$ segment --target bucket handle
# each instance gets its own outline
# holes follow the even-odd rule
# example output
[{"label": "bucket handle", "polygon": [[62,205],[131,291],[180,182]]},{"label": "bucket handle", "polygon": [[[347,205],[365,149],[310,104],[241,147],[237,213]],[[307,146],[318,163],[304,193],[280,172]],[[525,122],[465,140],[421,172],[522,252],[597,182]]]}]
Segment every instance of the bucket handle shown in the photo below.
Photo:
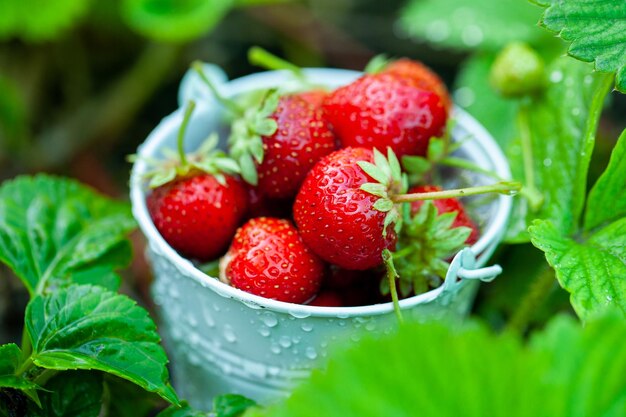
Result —
[{"label": "bucket handle", "polygon": [[466,248],[459,251],[450,264],[443,286],[442,293],[453,294],[457,292],[463,284],[463,280],[479,280],[483,282],[491,282],[502,272],[502,268],[498,264],[481,268],[476,268],[476,257],[470,248]]}]

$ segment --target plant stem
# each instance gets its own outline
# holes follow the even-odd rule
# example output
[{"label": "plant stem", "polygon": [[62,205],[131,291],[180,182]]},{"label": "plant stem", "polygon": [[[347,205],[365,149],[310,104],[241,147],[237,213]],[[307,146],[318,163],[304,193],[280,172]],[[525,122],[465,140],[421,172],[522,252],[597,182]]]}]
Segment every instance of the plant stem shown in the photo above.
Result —
[{"label": "plant stem", "polygon": [[201,61],[194,61],[191,66],[196,72],[202,80],[207,86],[217,101],[238,117],[242,117],[244,115],[245,111],[233,101],[222,96],[217,89],[217,88],[204,72]]},{"label": "plant stem", "polygon": [[181,165],[186,166],[187,164],[187,160],[186,155],[184,149],[184,139],[187,127],[190,120],[192,114],[195,108],[195,101],[189,100],[187,107],[186,107],[182,122],[178,134],[177,141],[178,149]]},{"label": "plant stem", "polygon": [[497,193],[509,195],[514,195],[520,191],[521,187],[521,183],[517,182],[500,182],[489,185],[472,187],[440,191],[433,192],[415,193],[395,195],[391,197],[392,201],[396,203],[419,201],[460,197],[490,193]]},{"label": "plant stem", "polygon": [[20,376],[29,371],[34,365],[33,360],[32,362],[32,357],[29,355],[26,360],[22,363],[15,373],[16,376]]},{"label": "plant stem", "polygon": [[394,311],[398,321],[400,324],[404,323],[404,319],[400,308],[396,284],[396,279],[398,277],[393,260],[393,255],[389,250],[385,249],[382,254],[383,260],[385,264],[386,269],[386,273],[389,285],[391,295],[394,307]]},{"label": "plant stem", "polygon": [[272,54],[266,50],[257,46],[253,46],[248,52],[248,59],[251,64],[256,65],[269,70],[285,70],[290,71],[299,81],[305,81],[301,68],[287,61]]},{"label": "plant stem", "polygon": [[529,126],[528,111],[528,103],[522,102],[519,110],[517,122],[521,140],[524,172],[525,178],[525,190],[524,194],[528,200],[531,210],[535,212],[538,211],[543,203],[543,196],[540,191],[536,188],[535,182],[534,161],[533,157],[532,140]]},{"label": "plant stem", "polygon": [[40,386],[44,385],[53,377],[59,372],[58,370],[50,369],[45,369],[40,375],[35,378],[33,382]]},{"label": "plant stem", "polygon": [[22,360],[25,360],[30,357],[32,350],[32,346],[30,336],[28,333],[26,326],[24,326],[22,336],[21,346],[22,354]]},{"label": "plant stem", "polygon": [[522,335],[525,332],[531,320],[539,307],[544,303],[555,283],[555,277],[554,272],[551,268],[547,266],[536,278],[530,285],[530,287],[521,301],[515,312],[510,319],[507,328]]}]

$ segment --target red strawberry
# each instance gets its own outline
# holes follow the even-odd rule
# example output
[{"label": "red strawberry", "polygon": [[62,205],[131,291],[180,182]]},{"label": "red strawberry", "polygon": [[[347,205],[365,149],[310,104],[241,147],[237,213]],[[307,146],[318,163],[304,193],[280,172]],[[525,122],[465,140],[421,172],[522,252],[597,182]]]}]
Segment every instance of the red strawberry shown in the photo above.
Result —
[{"label": "red strawberry", "polygon": [[436,93],[441,99],[445,108],[449,110],[452,103],[446,86],[436,73],[422,63],[410,59],[404,58],[390,62],[382,72],[391,74],[410,79],[417,87],[429,91]]},{"label": "red strawberry", "polygon": [[343,147],[353,146],[374,147],[384,153],[389,146],[399,158],[405,155],[425,155],[430,137],[441,135],[445,127],[447,116],[447,111],[440,97],[435,93],[418,88],[410,79],[385,73],[362,76],[352,83],[336,90],[324,101],[323,107],[327,120],[331,123],[334,132]]},{"label": "red strawberry", "polygon": [[327,290],[321,292],[308,304],[314,306],[333,307],[342,307],[343,303],[340,296],[333,292]]},{"label": "red strawberry", "polygon": [[221,184],[214,175],[202,173],[190,177],[179,179],[156,188],[147,198],[148,210],[157,229],[168,243],[182,255],[204,261],[216,258],[226,250],[245,212],[247,200],[246,190],[242,182],[231,176],[224,176],[226,184]]},{"label": "red strawberry", "polygon": [[324,264],[304,243],[295,227],[287,220],[273,218],[261,217],[249,221],[238,230],[230,248],[220,264],[222,280],[235,287],[253,294],[276,300],[294,303],[304,303],[312,298],[318,292],[324,272]]},{"label": "red strawberry", "polygon": [[169,159],[157,162],[148,161],[157,167],[146,175],[151,179],[149,186],[154,189],[147,197],[147,207],[156,228],[170,245],[182,255],[204,261],[216,258],[226,249],[246,211],[248,195],[243,183],[233,176],[239,171],[238,165],[220,150],[216,148],[218,141],[217,134],[211,135],[194,154],[184,154],[183,147],[186,127],[196,105],[191,100],[186,108],[178,135],[178,153],[171,152]]},{"label": "red strawberry", "polygon": [[327,124],[322,117],[321,111],[317,110],[309,103],[298,96],[290,95],[281,97],[277,108],[270,117],[277,122],[277,130],[270,136],[262,136],[264,154],[262,163],[257,167],[258,177],[258,187],[260,192],[271,198],[288,198],[294,196],[307,173],[317,161],[335,149],[335,142],[334,137]]},{"label": "red strawberry", "polygon": [[384,223],[387,213],[376,210],[373,206],[378,197],[360,189],[362,185],[372,180],[356,163],[360,161],[374,162],[373,150],[362,148],[345,148],[326,156],[316,164],[306,177],[294,203],[294,220],[304,240],[322,259],[347,269],[365,270],[380,265],[382,261],[381,250],[394,247],[396,236],[392,230],[387,231],[386,237],[383,237]]},{"label": "red strawberry", "polygon": [[[457,198],[447,198],[445,199],[436,199],[432,201],[437,210],[438,214],[441,214],[451,212],[457,212],[457,215],[451,227],[454,228],[463,226],[471,228],[471,235],[466,239],[466,244],[471,245],[475,243],[479,237],[479,229],[473,220],[468,216],[462,203]],[[441,191],[443,189],[438,186],[426,185],[428,186],[418,186],[412,187],[409,191],[409,193],[420,193]],[[412,214],[417,213],[422,205],[424,201],[415,201],[411,203],[411,210]]]},{"label": "red strawberry", "polygon": [[315,90],[304,91],[296,94],[297,96],[305,101],[315,108],[321,108],[324,100],[329,94],[327,91],[319,89],[313,89]]}]

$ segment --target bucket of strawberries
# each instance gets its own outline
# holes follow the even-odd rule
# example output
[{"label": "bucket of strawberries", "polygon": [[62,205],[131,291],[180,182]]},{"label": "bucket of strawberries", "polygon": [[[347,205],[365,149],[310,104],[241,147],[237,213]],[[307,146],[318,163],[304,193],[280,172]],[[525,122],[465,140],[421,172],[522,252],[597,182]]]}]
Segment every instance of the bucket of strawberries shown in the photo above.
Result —
[{"label": "bucket of strawberries", "polygon": [[195,63],[180,84],[180,109],[163,119],[138,150],[132,171],[131,194],[134,214],[148,241],[147,253],[155,274],[153,296],[161,314],[165,341],[172,354],[175,383],[183,396],[199,407],[209,405],[213,395],[229,392],[243,394],[265,403],[285,394],[326,356],[329,346],[356,341],[365,333],[382,334],[392,332],[402,320],[464,315],[470,307],[479,280],[490,281],[500,272],[499,266],[484,266],[503,235],[511,206],[511,196],[519,190],[519,184],[508,182],[510,174],[507,161],[489,133],[469,115],[454,106],[440,77],[419,62],[402,59],[393,62],[377,59],[363,72],[324,68],[300,69],[255,47],[250,60],[274,69],[230,81],[213,65]]}]

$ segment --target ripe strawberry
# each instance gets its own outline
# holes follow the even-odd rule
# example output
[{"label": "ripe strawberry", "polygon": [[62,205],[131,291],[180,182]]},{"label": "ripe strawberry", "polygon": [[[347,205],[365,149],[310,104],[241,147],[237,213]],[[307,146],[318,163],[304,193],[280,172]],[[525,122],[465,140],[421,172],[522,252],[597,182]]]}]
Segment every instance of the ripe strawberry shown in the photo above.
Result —
[{"label": "ripe strawberry", "polygon": [[296,93],[295,95],[302,99],[308,103],[316,109],[321,108],[324,100],[330,94],[326,91],[321,89],[315,89]]},{"label": "ripe strawberry", "polygon": [[149,161],[155,168],[146,175],[151,179],[149,186],[154,190],[147,196],[147,207],[156,228],[170,245],[182,255],[204,261],[216,258],[226,249],[246,211],[247,199],[247,192],[243,184],[235,175],[238,171],[238,165],[221,151],[216,149],[218,138],[216,134],[210,136],[194,154],[184,154],[183,149],[185,130],[195,106],[192,100],[187,107],[178,135],[178,153],[171,152],[168,160],[155,162]]},{"label": "ripe strawberry", "polygon": [[316,164],[304,180],[294,204],[294,219],[303,239],[322,259],[347,269],[365,270],[380,265],[382,261],[381,253],[383,249],[394,247],[396,236],[390,229],[383,238],[387,213],[378,210],[373,207],[379,198],[359,188],[364,184],[370,182],[371,178],[357,163],[361,161],[374,162],[374,154],[371,150],[363,148],[344,148],[325,157]]},{"label": "ripe strawberry", "polygon": [[249,221],[238,229],[230,248],[220,263],[220,275],[222,280],[236,288],[267,298],[294,303],[304,303],[312,298],[318,292],[324,272],[324,264],[304,243],[295,227],[287,220],[273,218],[261,217]]},{"label": "ripe strawberry", "polygon": [[381,72],[395,75],[401,77],[410,79],[416,87],[436,93],[441,99],[445,108],[449,110],[452,103],[446,86],[436,73],[422,63],[421,62],[405,58],[390,62]]},{"label": "ripe strawberry", "polygon": [[[471,228],[471,233],[465,242],[466,244],[471,245],[475,243],[479,237],[479,229],[473,220],[468,216],[462,203],[457,198],[448,198],[444,199],[437,199],[432,201],[437,210],[438,214],[457,212],[456,217],[450,228],[454,228],[463,226]],[[418,186],[412,187],[409,191],[409,193],[420,193],[441,191],[442,189],[438,186],[428,185],[426,186]],[[423,201],[415,201],[411,203],[411,213],[416,214],[424,203]]]},{"label": "ripe strawberry", "polygon": [[147,198],[148,210],[157,229],[168,243],[183,256],[205,261],[216,258],[226,250],[245,212],[247,200],[246,190],[241,181],[232,176],[224,176],[225,181],[222,185],[214,175],[203,173],[198,173],[189,177],[181,178],[156,188]]},{"label": "ripe strawberry", "polygon": [[340,307],[344,306],[340,296],[336,293],[331,291],[326,290],[319,293],[309,304],[313,306],[334,307]]},{"label": "ripe strawberry", "polygon": [[335,134],[343,147],[374,147],[384,153],[390,146],[399,159],[405,155],[425,155],[430,137],[441,135],[446,124],[447,110],[440,97],[435,93],[418,88],[410,79],[386,73],[365,75],[350,84],[336,90],[328,96],[323,105],[325,116],[332,126]]},{"label": "ripe strawberry", "polygon": [[288,198],[294,196],[307,173],[319,159],[335,150],[335,139],[327,124],[322,117],[322,113],[298,95],[288,95],[280,98],[277,108],[270,117],[276,121],[277,128],[273,134],[262,137],[264,153],[262,162],[257,166],[258,178],[258,188],[261,193],[271,198]]}]

